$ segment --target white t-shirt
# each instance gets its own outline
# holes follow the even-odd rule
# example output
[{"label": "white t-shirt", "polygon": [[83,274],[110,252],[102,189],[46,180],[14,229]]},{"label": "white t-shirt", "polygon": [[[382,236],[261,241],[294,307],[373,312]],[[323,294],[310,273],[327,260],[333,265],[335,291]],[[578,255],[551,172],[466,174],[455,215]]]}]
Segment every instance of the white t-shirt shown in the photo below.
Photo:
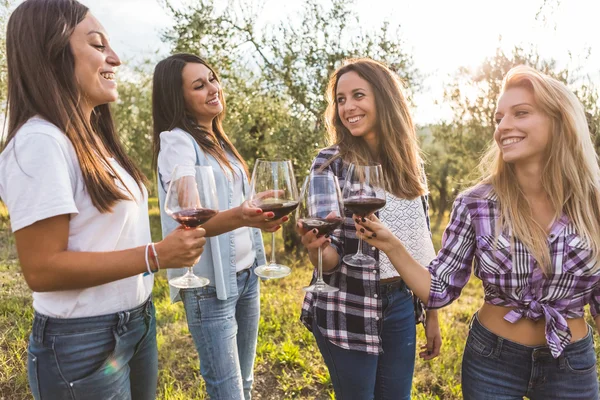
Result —
[{"label": "white t-shirt", "polygon": [[[196,161],[196,155],[194,147],[189,137],[182,130],[177,129],[170,131],[165,131],[160,134],[161,148],[157,161],[160,177],[165,188],[168,188],[168,185],[171,180],[171,174],[176,165],[195,165]],[[234,238],[236,261],[236,271],[240,271],[249,267],[253,264],[256,256],[253,245],[249,227],[242,227],[232,231]],[[237,171],[237,176],[234,176],[226,167],[224,173],[227,175],[227,179],[233,184],[233,198],[231,206],[232,208],[240,206],[244,202],[243,188],[243,184],[239,174],[243,173],[243,169],[239,167],[236,163],[231,163]],[[217,196],[225,194],[217,194]]]},{"label": "white t-shirt", "polygon": [[[135,200],[119,201],[110,213],[101,213],[95,208],[87,192],[73,144],[55,125],[35,116],[24,124],[0,155],[0,196],[8,208],[13,232],[26,227],[38,221],[63,214],[70,214],[68,246],[68,251],[102,252],[122,250],[144,245],[151,241],[146,188],[141,191],[133,178],[113,159],[108,160],[134,196]],[[153,275],[138,275],[95,287],[75,290],[33,293],[33,306],[36,311],[47,316],[61,318],[74,318],[95,316],[128,310],[142,304],[151,294],[153,283]]]}]

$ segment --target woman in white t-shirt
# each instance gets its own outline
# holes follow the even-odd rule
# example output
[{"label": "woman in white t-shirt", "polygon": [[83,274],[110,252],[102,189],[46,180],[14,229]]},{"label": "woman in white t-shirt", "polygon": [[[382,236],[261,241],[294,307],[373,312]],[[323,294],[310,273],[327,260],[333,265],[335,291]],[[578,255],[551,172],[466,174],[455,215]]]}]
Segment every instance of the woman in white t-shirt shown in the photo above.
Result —
[{"label": "woman in white t-shirt", "polygon": [[[164,200],[164,194],[176,164],[213,166],[220,212],[203,225],[209,238],[204,255],[194,267],[195,273],[210,279],[210,285],[202,288],[181,290],[171,287],[172,301],[182,300],[186,311],[188,325],[200,357],[200,371],[206,383],[206,389],[211,399],[235,400],[250,399],[253,379],[253,368],[259,323],[259,282],[253,270],[256,265],[266,263],[260,229],[270,232],[276,231],[288,217],[270,221],[273,214],[251,206],[245,199],[249,189],[246,164],[224,132],[222,125],[224,114],[224,98],[216,72],[200,58],[190,54],[176,54],[161,61],[155,68],[153,84],[154,159],[158,167],[159,199]],[[173,222],[164,212],[161,205],[163,235],[173,230]],[[169,271],[169,276],[175,276],[179,271]]]},{"label": "woman in white t-shirt", "polygon": [[159,243],[151,243],[144,177],[125,154],[117,139],[108,104],[117,99],[117,86],[114,80],[115,69],[121,62],[110,45],[105,30],[84,5],[72,0],[27,0],[17,7],[8,21],[7,38],[9,129],[0,158],[0,196],[7,205],[24,278],[33,292],[34,321],[28,349],[28,378],[34,399],[154,399],[156,395],[157,367],[156,321],[151,296],[154,272],[160,268],[180,267],[197,261],[205,242],[204,231],[179,229]]}]

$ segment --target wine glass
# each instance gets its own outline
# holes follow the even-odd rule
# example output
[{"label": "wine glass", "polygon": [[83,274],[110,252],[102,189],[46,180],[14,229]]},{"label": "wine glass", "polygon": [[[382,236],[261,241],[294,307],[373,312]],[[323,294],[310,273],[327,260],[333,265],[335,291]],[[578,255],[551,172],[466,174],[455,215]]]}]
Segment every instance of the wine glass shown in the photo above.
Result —
[{"label": "wine glass", "polygon": [[[187,229],[195,228],[202,225],[218,213],[218,203],[216,193],[216,187],[212,167],[204,166],[187,166],[177,165],[173,171],[166,196],[165,205],[166,213]],[[209,279],[194,274],[192,266],[188,266],[187,272],[182,276],[170,280],[169,284],[177,288],[196,288],[205,286],[209,284]]]},{"label": "wine glass", "polygon": [[[290,160],[273,160],[257,159],[253,170],[250,194],[250,201],[254,206],[263,210],[263,212],[274,212],[272,219],[279,219],[295,210],[298,205],[298,192],[291,162]],[[289,267],[277,263],[275,253],[275,231],[272,234],[272,244],[271,259],[269,264],[258,266],[255,270],[255,274],[262,278],[270,279],[286,277],[291,271]]]},{"label": "wine glass", "polygon": [[[299,205],[296,211],[296,220],[301,223],[302,227],[306,230],[316,229],[319,236],[331,233],[341,225],[343,221],[343,204],[342,197],[337,178],[331,171],[325,170],[323,171],[312,171],[305,179],[301,192]],[[314,284],[303,288],[306,292],[321,293],[329,293],[338,291],[339,289],[326,284],[323,279],[322,264],[322,248],[318,247],[317,279]]]},{"label": "wine glass", "polygon": [[[343,191],[343,200],[345,208],[351,212],[363,218],[384,207],[386,203],[386,195],[382,169],[381,165],[377,163],[373,163],[368,165],[363,165],[351,164],[347,173]],[[373,257],[363,254],[362,249],[362,239],[359,239],[357,254],[343,256],[343,260],[346,264],[354,266],[362,266],[373,265],[377,262]]]}]

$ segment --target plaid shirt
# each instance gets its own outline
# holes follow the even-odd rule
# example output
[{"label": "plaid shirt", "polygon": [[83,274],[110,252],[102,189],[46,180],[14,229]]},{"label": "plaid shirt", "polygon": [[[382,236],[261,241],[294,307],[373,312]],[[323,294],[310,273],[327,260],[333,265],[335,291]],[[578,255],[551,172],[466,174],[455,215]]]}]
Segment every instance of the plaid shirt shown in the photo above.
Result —
[{"label": "plaid shirt", "polygon": [[548,345],[555,358],[559,356],[572,338],[565,318],[583,317],[585,304],[589,304],[593,317],[600,313],[600,271],[589,273],[596,263],[589,246],[577,233],[575,227],[564,213],[553,223],[548,238],[553,270],[546,277],[530,253],[520,241],[503,231],[496,239],[496,226],[500,213],[497,196],[490,185],[479,185],[456,198],[450,220],[443,237],[442,248],[429,267],[432,277],[428,308],[437,308],[445,306],[457,298],[470,277],[473,260],[475,275],[482,280],[485,294],[485,303],[514,308],[503,318],[512,323],[524,318],[535,320],[543,317],[545,321],[545,334]]},{"label": "plaid shirt", "polygon": [[[345,264],[341,260],[344,255],[356,253],[359,246],[352,214],[344,209],[345,217],[343,225],[331,234],[331,246],[337,251],[340,261],[334,269],[324,274],[324,281],[333,286],[339,288],[338,292],[317,294],[307,293],[304,300],[300,319],[308,329],[312,330],[313,318],[316,318],[316,323],[324,337],[339,347],[375,354],[382,353],[380,333],[382,328],[382,304],[379,279],[380,273],[378,265],[366,267],[356,267]],[[340,158],[336,158],[326,169],[330,170],[337,176],[342,192],[349,165]],[[316,170],[340,152],[337,146],[332,146],[321,151],[314,160],[311,170]],[[416,321],[421,323],[424,318],[423,305],[415,298]],[[378,249],[364,246],[363,252],[378,260]],[[423,195],[422,200],[429,229],[428,206],[428,197]],[[316,281],[316,269],[312,281]]]}]

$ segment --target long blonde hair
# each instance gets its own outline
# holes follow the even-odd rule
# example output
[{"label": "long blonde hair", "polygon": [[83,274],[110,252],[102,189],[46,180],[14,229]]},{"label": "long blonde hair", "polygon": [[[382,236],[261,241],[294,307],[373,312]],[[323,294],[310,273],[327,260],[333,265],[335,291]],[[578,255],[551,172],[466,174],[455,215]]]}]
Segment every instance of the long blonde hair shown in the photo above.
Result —
[{"label": "long blonde hair", "polygon": [[[515,87],[521,87],[531,91],[536,105],[551,119],[551,130],[549,143],[545,152],[545,162],[542,172],[542,186],[551,201],[555,221],[564,213],[574,225],[577,232],[588,244],[596,260],[595,272],[599,266],[598,260],[600,247],[600,168],[589,130],[583,106],[574,93],[558,80],[525,66],[518,66],[511,69],[504,78],[502,92]],[[502,155],[497,145],[493,142],[483,161],[485,177],[484,182],[492,185],[500,203],[500,220],[498,226],[509,231],[526,246],[540,265],[545,274],[551,272],[551,257],[547,242],[547,234],[544,228],[534,220],[530,205],[517,182],[514,166],[503,161]]]},{"label": "long blonde hair", "polygon": [[[381,163],[388,191],[401,198],[413,199],[426,193],[426,184],[421,169],[421,160],[415,128],[409,112],[408,104],[402,92],[400,80],[386,65],[368,58],[347,59],[331,76],[327,91],[328,106],[325,113],[325,118],[330,144],[339,146],[339,156],[347,161],[364,165],[373,161]],[[377,116],[378,152],[379,159],[373,159],[363,139],[354,137],[343,124],[338,114],[336,96],[338,82],[341,76],[353,70],[371,85],[374,93]]]}]

